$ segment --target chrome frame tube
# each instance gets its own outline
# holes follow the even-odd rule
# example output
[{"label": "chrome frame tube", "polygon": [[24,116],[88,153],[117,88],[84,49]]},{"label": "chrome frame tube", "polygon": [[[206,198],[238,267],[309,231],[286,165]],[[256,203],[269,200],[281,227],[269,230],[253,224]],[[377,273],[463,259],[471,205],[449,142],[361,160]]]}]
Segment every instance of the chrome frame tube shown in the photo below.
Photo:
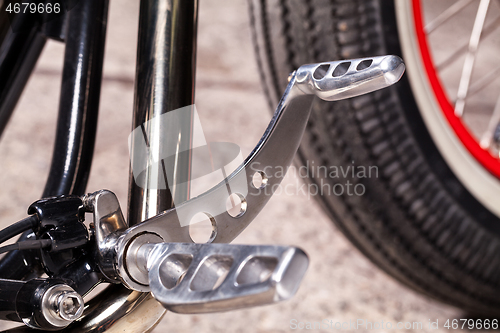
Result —
[{"label": "chrome frame tube", "polygon": [[[171,165],[165,165],[166,161],[162,160],[162,151],[185,151],[190,149],[192,134],[192,109],[190,114],[176,117],[169,123],[160,128],[146,125],[148,121],[165,113],[194,104],[194,96],[196,50],[197,0],[145,0],[141,2],[136,77],[133,129],[141,126],[147,144],[151,151],[150,157],[161,162],[144,171],[147,187],[143,188],[137,185],[131,171],[129,187],[128,216],[129,225],[134,225],[173,207],[175,202],[179,203],[189,198],[189,188],[187,183],[181,184],[176,179],[187,179],[190,171],[190,154],[178,155],[183,160]],[[167,178],[173,183],[169,185]]]}]

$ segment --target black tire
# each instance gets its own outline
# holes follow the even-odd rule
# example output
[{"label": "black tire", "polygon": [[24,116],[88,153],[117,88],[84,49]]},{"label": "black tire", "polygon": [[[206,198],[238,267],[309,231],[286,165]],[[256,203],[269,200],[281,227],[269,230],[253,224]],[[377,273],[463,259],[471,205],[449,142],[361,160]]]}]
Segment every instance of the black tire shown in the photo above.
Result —
[{"label": "black tire", "polygon": [[[408,82],[404,76],[397,85],[371,94],[333,103],[316,100],[299,155],[300,164],[344,167],[378,167],[378,177],[364,178],[335,178],[310,175],[309,181],[319,186],[326,184],[362,184],[365,189],[364,195],[324,195],[317,198],[331,218],[353,244],[383,270],[410,287],[444,302],[480,315],[500,315],[500,219],[485,208],[469,193],[453,174],[439,153],[428,132],[419,113]],[[398,38],[393,1],[381,0],[250,0],[250,11],[256,53],[270,104],[275,107],[287,83],[287,75],[302,64],[388,54],[401,55]]]}]

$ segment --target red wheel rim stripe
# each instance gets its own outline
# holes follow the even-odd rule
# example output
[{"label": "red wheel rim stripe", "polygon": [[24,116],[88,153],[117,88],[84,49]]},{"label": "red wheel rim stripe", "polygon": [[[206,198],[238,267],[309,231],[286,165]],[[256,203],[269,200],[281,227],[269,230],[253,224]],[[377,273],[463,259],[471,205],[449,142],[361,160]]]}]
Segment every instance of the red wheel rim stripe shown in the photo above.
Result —
[{"label": "red wheel rim stripe", "polygon": [[413,11],[415,28],[419,45],[420,52],[428,78],[435,96],[446,119],[464,146],[479,163],[491,173],[500,179],[500,161],[489,153],[490,152],[481,148],[478,141],[471,133],[461,119],[454,114],[454,109],[445,92],[435,70],[429,50],[427,41],[427,37],[424,30],[422,13],[420,0],[413,0]]}]

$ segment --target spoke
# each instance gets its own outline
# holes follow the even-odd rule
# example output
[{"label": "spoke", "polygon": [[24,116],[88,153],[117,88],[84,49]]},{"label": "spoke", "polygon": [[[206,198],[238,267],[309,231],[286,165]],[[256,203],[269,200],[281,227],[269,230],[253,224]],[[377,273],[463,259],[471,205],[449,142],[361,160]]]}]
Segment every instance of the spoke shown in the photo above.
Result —
[{"label": "spoke", "polygon": [[491,146],[496,128],[500,123],[500,95],[496,103],[495,108],[488,124],[487,130],[483,135],[481,138],[480,144],[483,149],[489,149]]},{"label": "spoke", "polygon": [[[436,67],[437,70],[440,71],[444,69],[450,65],[456,60],[464,53],[467,51],[469,45],[466,43],[457,50],[443,61],[439,63]],[[497,29],[500,23],[500,17],[498,17],[490,24],[486,27],[484,29],[481,35],[480,41],[481,40],[482,40],[488,36]]]},{"label": "spoke", "polygon": [[460,81],[457,97],[457,101],[455,105],[455,114],[460,117],[462,117],[464,112],[465,102],[475,61],[477,51],[481,35],[489,5],[490,0],[481,0],[476,17],[473,28],[469,43],[468,52],[466,56]]},{"label": "spoke", "polygon": [[468,97],[472,96],[481,90],[489,84],[497,79],[500,71],[500,67],[499,67],[494,70],[470,86],[468,94]]},{"label": "spoke", "polygon": [[427,35],[428,34],[429,34],[437,28],[459,12],[465,7],[473,1],[474,0],[461,0],[452,5],[432,21],[427,24],[424,29]]}]

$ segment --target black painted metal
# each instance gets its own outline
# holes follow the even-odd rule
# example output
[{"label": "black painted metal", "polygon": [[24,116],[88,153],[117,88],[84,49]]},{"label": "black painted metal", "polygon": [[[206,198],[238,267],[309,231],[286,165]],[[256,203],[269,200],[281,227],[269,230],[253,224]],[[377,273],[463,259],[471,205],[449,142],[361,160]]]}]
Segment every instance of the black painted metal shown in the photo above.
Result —
[{"label": "black painted metal", "polygon": [[54,18],[49,19],[50,15],[46,15],[45,22],[41,28],[43,34],[48,38],[63,42],[66,38],[68,19],[69,15],[65,14],[63,15],[59,15]]},{"label": "black painted metal", "polygon": [[[0,261],[0,277],[4,279],[21,280],[26,280],[41,276],[44,272],[37,258],[38,252],[34,250],[25,251],[13,251],[6,254],[4,258]],[[30,239],[35,239],[33,233],[22,236],[21,240]]]},{"label": "black painted metal", "polygon": [[[87,260],[87,256],[73,263],[58,275],[57,278],[66,281],[75,291],[81,295],[85,295],[99,283],[102,281],[102,276],[97,265],[94,261]],[[94,254],[94,250],[89,243],[86,249],[90,256]]]},{"label": "black painted metal", "polygon": [[[13,110],[35,65],[38,58],[45,44],[45,37],[38,30],[37,22],[30,22],[28,16],[18,15],[14,16],[9,20],[7,13],[1,5],[0,8],[0,137],[9,120]],[[10,26],[11,20],[21,26],[25,26],[25,28],[18,32],[13,32]]]},{"label": "black painted metal", "polygon": [[16,309],[16,305],[17,305],[15,301],[18,293],[21,289],[26,283],[22,281],[4,280],[0,280],[0,319],[5,320],[17,321],[20,322],[21,320],[17,314]]},{"label": "black painted metal", "polygon": [[67,194],[83,195],[85,190],[90,170],[95,140],[102,73],[102,68],[107,17],[108,1],[96,0],[81,1],[69,12],[66,39],[65,58],[64,63],[56,139],[49,176],[42,197],[46,197]]},{"label": "black painted metal", "polygon": [[[66,35],[66,47],[55,148],[53,154],[51,167],[43,197],[54,196],[64,194],[84,194],[90,170],[94,146],[99,102],[107,16],[108,0],[95,0],[80,1],[69,13]],[[10,279],[28,279],[38,276],[42,273],[33,251],[11,251],[0,262],[0,277]],[[30,61],[35,54],[32,50],[32,56],[27,58],[26,62]],[[0,113],[0,129],[2,124],[1,111]],[[26,79],[30,75],[26,70]],[[33,42],[38,42],[38,36]],[[46,38],[40,37],[44,42]]]},{"label": "black painted metal", "polygon": [[77,196],[62,196],[38,200],[29,206],[28,214],[35,214],[40,222],[35,230],[38,239],[51,239],[51,244],[50,248],[40,250],[40,259],[43,261],[44,269],[49,276],[58,276],[67,270],[70,265],[85,257],[90,252],[87,250],[89,239],[89,234],[87,228],[83,223],[84,217],[83,204],[81,198]]}]

